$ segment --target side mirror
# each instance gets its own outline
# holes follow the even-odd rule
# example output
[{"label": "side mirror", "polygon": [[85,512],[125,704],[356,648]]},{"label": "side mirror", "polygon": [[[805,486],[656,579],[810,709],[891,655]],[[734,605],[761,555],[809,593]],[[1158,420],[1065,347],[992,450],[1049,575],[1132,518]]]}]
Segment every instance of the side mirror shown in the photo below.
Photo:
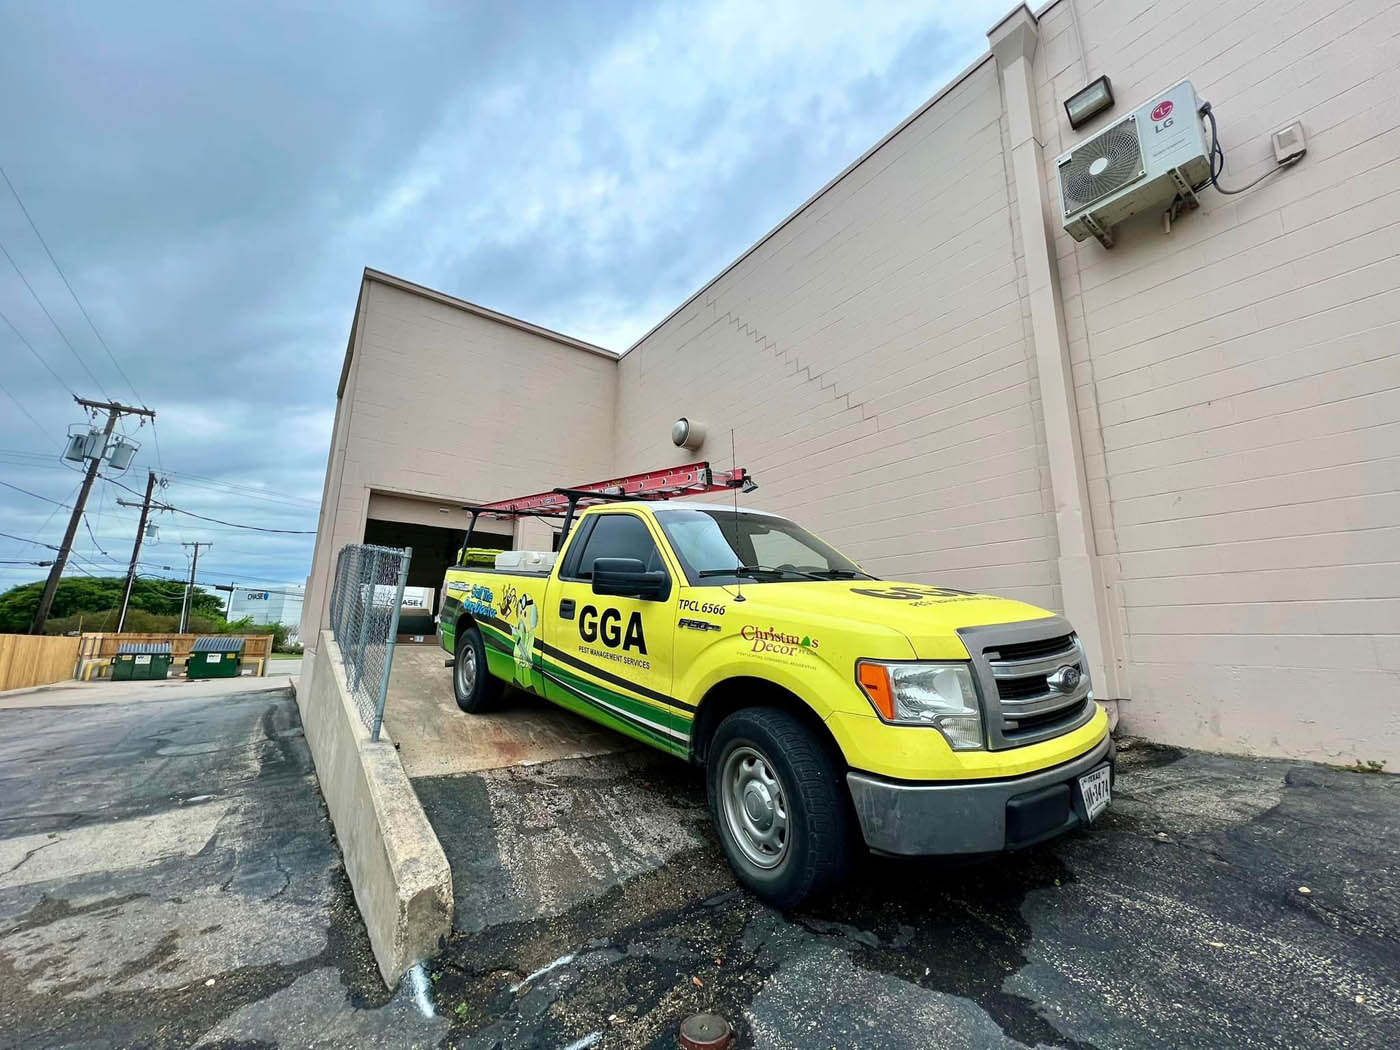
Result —
[{"label": "side mirror", "polygon": [[668,576],[663,570],[646,571],[643,562],[634,558],[598,558],[593,562],[592,590],[594,594],[658,600],[664,599],[669,593],[670,585]]}]

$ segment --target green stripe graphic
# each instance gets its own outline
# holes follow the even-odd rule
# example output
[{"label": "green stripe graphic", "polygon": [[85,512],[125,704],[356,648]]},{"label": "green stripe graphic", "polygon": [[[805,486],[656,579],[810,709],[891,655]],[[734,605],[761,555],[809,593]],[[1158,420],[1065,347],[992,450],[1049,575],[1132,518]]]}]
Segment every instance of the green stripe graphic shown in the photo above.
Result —
[{"label": "green stripe graphic", "polygon": [[[616,691],[584,678],[560,663],[536,652],[534,656],[535,667],[545,676],[543,695],[551,701],[656,747],[681,756],[688,754],[688,738],[692,720],[687,713],[659,709],[629,695]],[[493,674],[510,681],[514,673],[514,641],[510,635],[491,624],[477,621],[488,647],[488,667]],[[664,731],[669,730],[685,734],[680,740]]]}]

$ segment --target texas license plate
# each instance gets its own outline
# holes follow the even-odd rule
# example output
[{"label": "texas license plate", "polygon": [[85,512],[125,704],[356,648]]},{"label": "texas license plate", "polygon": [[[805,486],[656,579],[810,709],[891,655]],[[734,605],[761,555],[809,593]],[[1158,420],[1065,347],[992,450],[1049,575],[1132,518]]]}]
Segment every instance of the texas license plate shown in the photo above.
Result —
[{"label": "texas license plate", "polygon": [[1104,765],[1079,778],[1079,785],[1089,821],[1093,821],[1109,804],[1111,787],[1111,767]]}]

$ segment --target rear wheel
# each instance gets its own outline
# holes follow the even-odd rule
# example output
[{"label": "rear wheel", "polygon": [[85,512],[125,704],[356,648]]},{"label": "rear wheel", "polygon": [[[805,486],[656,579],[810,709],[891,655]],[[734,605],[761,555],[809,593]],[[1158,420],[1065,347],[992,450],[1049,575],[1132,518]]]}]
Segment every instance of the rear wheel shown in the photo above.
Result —
[{"label": "rear wheel", "polygon": [[469,713],[479,713],[490,709],[499,698],[503,690],[502,683],[488,673],[484,642],[479,629],[474,624],[468,625],[464,624],[459,626],[453,670],[454,697],[460,709]]},{"label": "rear wheel", "polygon": [[836,763],[810,730],[794,716],[776,708],[752,708],[733,713],[720,724],[709,749],[707,783],[710,808],[726,855],[739,880],[756,894],[780,908],[793,907],[806,898],[832,886],[846,873],[850,859],[851,839],[847,806]]}]

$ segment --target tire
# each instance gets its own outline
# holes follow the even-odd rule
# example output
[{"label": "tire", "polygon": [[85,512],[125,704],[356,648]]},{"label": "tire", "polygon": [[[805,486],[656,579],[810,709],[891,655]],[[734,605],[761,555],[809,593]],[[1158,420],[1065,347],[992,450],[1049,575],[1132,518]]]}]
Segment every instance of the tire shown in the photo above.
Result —
[{"label": "tire", "polygon": [[490,674],[487,668],[485,646],[479,628],[474,624],[462,626],[458,632],[452,678],[454,695],[458,707],[466,713],[481,713],[495,707],[503,691],[502,683]]},{"label": "tire", "polygon": [[837,763],[809,729],[794,716],[777,708],[743,708],[720,722],[708,751],[706,778],[710,810],[724,850],[739,881],[759,897],[783,910],[836,885],[849,869],[852,841],[849,810]]}]

